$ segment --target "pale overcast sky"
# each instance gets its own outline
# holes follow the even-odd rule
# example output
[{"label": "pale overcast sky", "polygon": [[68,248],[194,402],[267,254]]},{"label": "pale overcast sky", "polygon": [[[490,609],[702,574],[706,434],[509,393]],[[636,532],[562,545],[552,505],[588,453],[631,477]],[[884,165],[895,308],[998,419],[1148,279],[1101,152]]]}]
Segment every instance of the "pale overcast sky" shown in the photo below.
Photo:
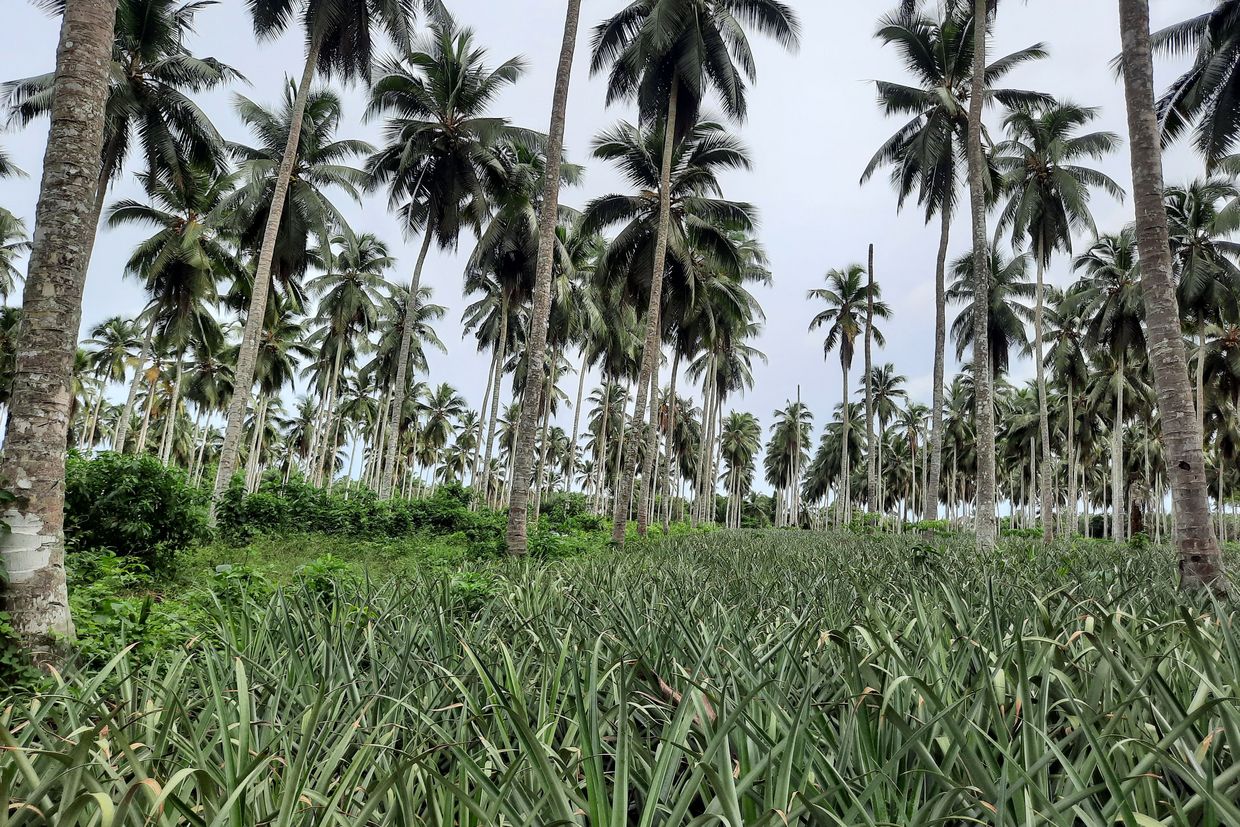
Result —
[{"label": "pale overcast sky", "polygon": [[[738,130],[753,152],[755,171],[727,179],[726,196],[756,203],[761,215],[761,238],[770,255],[775,284],[758,292],[768,321],[758,345],[770,361],[756,370],[756,388],[730,405],[754,412],[764,424],[798,390],[814,412],[817,434],[840,395],[838,360],[824,362],[820,334],[805,330],[814,310],[804,297],[828,269],[864,260],[868,243],[877,245],[877,276],[895,316],[886,326],[887,344],[875,360],[895,362],[914,398],[929,403],[933,346],[933,271],[939,230],[925,227],[916,209],[897,216],[894,196],[884,177],[859,187],[858,177],[874,151],[897,127],[877,110],[872,79],[905,80],[896,55],[872,39],[876,21],[895,0],[792,0],[803,22],[803,47],[793,56],[757,38],[758,84],[750,93],[750,116]],[[1019,69],[1009,83],[1103,109],[1097,128],[1126,134],[1122,90],[1107,63],[1120,51],[1116,0],[1036,0],[1002,4],[993,56],[1042,41],[1051,51],[1051,59]],[[519,54],[529,62],[527,76],[499,100],[494,111],[520,125],[545,130],[563,22],[564,0],[448,0],[459,23],[473,28],[494,62]],[[234,91],[268,104],[280,100],[283,76],[301,71],[303,50],[300,34],[256,46],[243,0],[223,0],[200,13],[191,49],[200,56],[214,56],[244,73],[250,85],[204,96],[200,103],[227,139],[251,141],[230,108]],[[604,108],[604,80],[588,76],[589,37],[594,24],[624,6],[624,0],[585,0],[568,122],[567,149],[572,160],[589,166],[584,184],[563,194],[564,203],[579,207],[593,196],[624,189],[612,170],[587,158],[591,136],[615,121],[633,116],[625,107]],[[450,310],[439,329],[450,353],[431,355],[431,380],[452,382],[478,407],[489,361],[476,353],[474,341],[460,339],[461,263],[472,242],[466,238],[458,255],[433,254],[423,279]],[[120,272],[142,229],[101,230],[86,287],[83,329],[112,314],[136,315],[144,302],[139,287]],[[52,69],[59,24],[26,0],[0,0],[7,38],[0,55],[0,80],[24,77]],[[0,131],[0,142],[31,177],[0,184],[0,204],[30,221],[33,217],[47,123],[43,120],[22,131]],[[399,278],[407,281],[415,249],[377,194],[360,206],[344,203],[350,221],[385,238],[400,255]],[[1209,0],[1151,0],[1155,28],[1195,15],[1213,5]],[[378,140],[379,124],[362,124],[363,91],[346,89],[346,121],[340,136]],[[1116,230],[1131,219],[1130,208],[1099,194],[1094,208],[1100,230]],[[1179,146],[1167,155],[1167,181],[1184,181],[1200,173],[1200,165],[1187,149]],[[1127,146],[1100,166],[1126,187],[1129,180]],[[1068,260],[1063,256],[1052,265],[1050,280],[1065,285],[1071,278]],[[968,246],[967,215],[955,230],[953,257]],[[129,179],[112,197],[139,195]],[[1028,362],[1014,366],[1016,379],[1032,374]],[[1161,86],[1176,67],[1159,65]],[[562,383],[571,397],[575,379]]]}]

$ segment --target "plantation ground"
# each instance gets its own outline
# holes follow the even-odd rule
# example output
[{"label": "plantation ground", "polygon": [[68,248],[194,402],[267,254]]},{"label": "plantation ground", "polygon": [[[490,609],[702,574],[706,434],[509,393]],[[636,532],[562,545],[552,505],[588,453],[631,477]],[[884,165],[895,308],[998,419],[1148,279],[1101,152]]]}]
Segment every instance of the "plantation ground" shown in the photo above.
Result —
[{"label": "plantation ground", "polygon": [[[1048,550],[1032,542],[1010,541],[995,560],[980,560],[962,542],[781,532],[719,533],[654,542],[622,553],[599,551],[559,561],[488,561],[423,551],[404,555],[381,543],[268,539],[242,550],[208,545],[186,564],[213,571],[209,601],[172,594],[192,608],[180,621],[194,629],[182,642],[114,654],[101,668],[70,672],[37,695],[6,699],[0,729],[9,756],[0,766],[0,812],[13,824],[272,823],[523,825],[1042,824],[1239,825],[1240,641],[1227,610],[1182,602],[1174,590],[1169,552],[1080,541]],[[286,587],[271,594],[251,569],[258,555]]]}]

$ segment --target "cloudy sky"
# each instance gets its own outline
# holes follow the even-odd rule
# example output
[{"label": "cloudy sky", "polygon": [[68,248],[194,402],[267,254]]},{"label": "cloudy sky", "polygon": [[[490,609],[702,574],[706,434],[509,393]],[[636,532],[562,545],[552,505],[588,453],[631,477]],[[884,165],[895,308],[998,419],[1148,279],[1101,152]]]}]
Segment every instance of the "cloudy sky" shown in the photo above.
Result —
[{"label": "cloudy sky", "polygon": [[[755,171],[727,178],[726,195],[755,203],[761,212],[761,237],[771,256],[774,284],[759,293],[768,321],[758,345],[770,361],[756,370],[756,388],[732,402],[769,424],[772,411],[800,391],[821,424],[840,396],[838,360],[824,362],[820,334],[806,332],[815,309],[805,301],[806,289],[819,285],[828,269],[863,261],[868,243],[877,245],[877,277],[895,314],[886,327],[887,346],[875,359],[893,362],[906,377],[911,396],[929,403],[933,346],[933,273],[938,229],[925,227],[916,210],[898,215],[888,182],[880,176],[862,188],[857,179],[874,151],[896,128],[876,108],[873,79],[904,80],[897,56],[872,39],[876,20],[895,0],[792,0],[803,22],[803,47],[791,56],[768,42],[757,41],[758,83],[751,93],[749,120],[737,128],[755,157]],[[1120,51],[1116,0],[1039,0],[1005,4],[997,28],[994,55],[1044,41],[1052,57],[1014,73],[1009,85],[1044,91],[1077,103],[1102,108],[1097,128],[1126,133],[1122,90],[1107,63]],[[499,100],[494,111],[520,125],[546,130],[563,20],[563,0],[448,0],[459,22],[473,28],[494,62],[521,54],[529,65],[523,80]],[[264,104],[279,101],[284,76],[299,73],[304,49],[297,34],[256,46],[243,0],[223,0],[201,13],[191,49],[200,56],[214,56],[241,71],[249,84],[203,97],[199,102],[227,138],[248,143],[250,137],[232,112],[233,95],[238,92]],[[607,125],[632,116],[624,107],[604,108],[604,82],[587,74],[588,45],[592,26],[624,5],[624,0],[585,0],[566,142],[571,159],[588,165],[584,183],[562,196],[571,206],[625,187],[615,172],[588,158],[591,137]],[[460,334],[462,261],[471,243],[464,238],[460,253],[434,253],[423,277],[450,312],[439,328],[450,353],[431,357],[431,380],[452,382],[478,407],[489,362]],[[123,262],[143,231],[129,229],[100,232],[87,283],[82,328],[114,314],[135,315],[144,304],[139,286],[122,276]],[[59,24],[25,0],[3,0],[7,44],[0,52],[0,79],[20,78],[52,69]],[[33,217],[47,123],[43,120],[24,130],[0,132],[0,142],[31,177],[2,183],[0,204],[29,220]],[[378,196],[345,208],[350,221],[387,239],[401,257],[396,279],[408,280],[415,249]],[[378,141],[379,123],[362,123],[364,93],[356,87],[345,90],[346,122],[340,136]],[[1207,0],[1151,0],[1155,28],[1196,14],[1212,5]],[[1131,220],[1130,207],[1099,194],[1094,209],[1100,230],[1114,230]],[[1167,181],[1183,181],[1199,174],[1199,164],[1185,147],[1174,148],[1167,157]],[[1128,187],[1127,147],[1100,166]],[[1049,279],[1063,285],[1071,279],[1065,256],[1053,264]],[[966,219],[956,228],[953,256],[968,246]],[[132,183],[117,185],[114,197],[139,195]],[[1178,67],[1165,63],[1158,68],[1162,86]],[[1014,368],[1017,379],[1033,373],[1027,362]]]}]

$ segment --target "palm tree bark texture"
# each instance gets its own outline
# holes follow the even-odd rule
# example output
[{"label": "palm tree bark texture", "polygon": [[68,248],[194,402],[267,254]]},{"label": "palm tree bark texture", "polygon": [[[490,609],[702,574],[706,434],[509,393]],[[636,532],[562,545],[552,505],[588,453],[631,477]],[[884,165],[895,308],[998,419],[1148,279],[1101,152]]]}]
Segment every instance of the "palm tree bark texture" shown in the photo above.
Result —
[{"label": "palm tree bark texture", "polygon": [[1179,570],[1182,588],[1225,590],[1226,582],[1220,549],[1213,529],[1209,507],[1202,431],[1198,427],[1172,271],[1167,217],[1165,208],[1161,142],[1154,104],[1153,64],[1150,39],[1148,0],[1119,0],[1123,73],[1128,115],[1137,236],[1142,266],[1141,285],[1146,314],[1149,359],[1153,369],[1166,459],[1171,485]]},{"label": "palm tree bark texture", "polygon": [[64,566],[63,520],[66,446],[71,400],[70,386],[86,274],[95,235],[94,210],[98,171],[103,143],[104,111],[116,13],[116,0],[70,0],[65,4],[59,44],[50,127],[35,222],[34,239],[24,291],[22,337],[17,356],[0,482],[15,497],[3,515],[10,529],[0,540],[8,582],[4,600],[14,628],[38,662],[53,661],[57,636],[73,636]]}]

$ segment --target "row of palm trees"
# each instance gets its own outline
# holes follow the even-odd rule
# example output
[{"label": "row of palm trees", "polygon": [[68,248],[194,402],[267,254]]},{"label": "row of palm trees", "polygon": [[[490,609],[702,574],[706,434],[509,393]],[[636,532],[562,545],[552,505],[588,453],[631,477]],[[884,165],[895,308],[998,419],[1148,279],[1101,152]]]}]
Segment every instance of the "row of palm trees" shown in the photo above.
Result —
[{"label": "row of palm trees", "polygon": [[[187,51],[194,15],[206,5],[168,0],[65,0],[57,72],[4,87],[18,122],[48,115],[51,129],[15,357],[3,476],[24,495],[7,516],[24,540],[6,551],[15,627],[36,644],[69,629],[60,548],[62,452],[71,423],[85,418],[80,440],[89,445],[109,431],[104,393],[79,406],[64,391],[95,362],[74,356],[84,274],[109,189],[140,147],[145,200],[113,204],[107,223],[143,222],[155,228],[127,265],[148,289],[149,307],[120,337],[138,345],[133,377],[109,438],[185,462],[200,477],[213,459],[217,497],[243,467],[250,486],[267,467],[286,374],[301,370],[321,401],[299,433],[301,473],[324,485],[337,478],[342,444],[361,445],[361,477],[385,496],[412,489],[415,468],[435,467],[438,478],[467,477],[494,504],[510,503],[509,549],[524,552],[526,522],[559,466],[568,487],[592,464],[584,485],[599,510],[610,509],[618,542],[631,515],[642,532],[680,503],[693,521],[714,519],[716,483],[726,485],[725,522],[740,525],[756,471],[755,418],[724,410],[751,382],[762,313],[748,288],[770,278],[751,206],[725,198],[719,173],[749,167],[749,155],[724,121],[742,122],[755,69],[749,34],[764,34],[791,50],[800,38],[797,16],[779,0],[634,0],[595,28],[589,68],[608,77],[608,103],[629,106],[633,118],[599,134],[592,155],[622,171],[633,191],[595,199],[579,213],[559,206],[559,192],[578,172],[561,158],[580,2],[569,0],[548,133],[519,128],[490,111],[496,95],[522,75],[519,59],[494,66],[438,0],[257,0],[248,5],[260,41],[298,25],[305,35],[306,59],[280,111],[238,97],[238,111],[256,139],[251,147],[223,140],[192,99],[237,77],[233,69]],[[996,465],[1012,423],[996,428],[1005,325],[1031,314],[1037,382],[1036,486],[1021,484],[1020,503],[1036,501],[1049,534],[1056,485],[1082,457],[1075,424],[1066,449],[1051,426],[1051,394],[1072,370],[1043,369],[1054,353],[1053,314],[1102,314],[1092,339],[1105,344],[1121,378],[1149,371],[1161,415],[1145,429],[1162,432],[1165,485],[1173,492],[1184,582],[1217,583],[1221,569],[1206,497],[1206,389],[1222,381],[1205,366],[1206,320],[1198,308],[1180,314],[1174,289],[1189,265],[1173,259],[1161,173],[1146,0],[1120,0],[1137,220],[1132,240],[1084,257],[1088,284],[1060,299],[1044,286],[1044,270],[1090,222],[1089,190],[1119,188],[1079,162],[1111,151],[1115,136],[1079,133],[1094,114],[1037,93],[997,88],[1008,71],[1045,53],[1036,46],[986,65],[995,0],[953,0],[933,16],[907,0],[880,24],[879,39],[900,49],[915,81],[878,84],[881,106],[906,121],[865,172],[890,167],[901,203],[915,196],[929,218],[941,218],[934,402],[922,485],[901,485],[887,433],[898,414],[897,374],[871,362],[885,308],[873,284],[873,266],[836,271],[816,297],[830,306],[816,318],[847,375],[859,336],[867,362],[864,425],[846,403],[837,415],[835,500],[844,519],[861,492],[870,511],[892,500],[927,514],[969,502],[980,549],[993,547],[996,510],[1011,464]],[[458,409],[451,388],[420,392],[412,381],[437,314],[421,278],[430,246],[454,248],[467,233],[476,239],[464,281],[475,297],[464,323],[493,358],[485,399],[475,418]],[[829,452],[810,458],[810,413],[798,402],[778,416],[763,467],[777,489],[776,520],[791,524],[818,518],[806,506],[832,487]],[[1174,86],[1163,123],[1228,124],[1231,111],[1214,65],[1230,2],[1154,41],[1168,48],[1201,45],[1195,72]],[[409,282],[391,284],[392,258],[382,240],[350,230],[328,197],[380,188],[420,247]],[[950,414],[944,377],[947,308],[953,298],[968,303],[955,328],[959,353],[972,349],[972,460],[952,452],[952,475],[944,472]],[[319,80],[365,80],[371,89],[368,116],[384,121],[383,147],[339,138],[340,102]],[[1123,537],[1123,460],[1132,391],[1120,378],[1111,424],[1113,535]],[[1104,286],[1114,270],[1140,284],[1143,312],[1129,341],[1114,345],[1115,315],[1097,308],[1136,300]],[[423,432],[434,415],[455,425],[459,475],[425,458]],[[947,249],[956,207],[969,194],[973,252],[951,268],[958,284],[949,291]],[[563,442],[550,423],[563,399],[557,385],[575,368],[579,375],[572,434]],[[604,375],[584,454],[579,450],[584,377],[591,367]],[[1182,331],[1188,318],[1203,353],[1195,404]],[[1007,107],[1006,141],[992,143],[982,126],[989,101]],[[1015,305],[1031,260],[1036,273],[1031,312]],[[853,439],[866,444],[864,482],[853,480]],[[510,447],[494,448],[501,411],[514,425]],[[372,40],[382,30],[394,55],[376,61]],[[702,387],[700,403],[681,397],[686,378]],[[198,449],[178,453],[178,434],[188,431]],[[720,102],[725,121],[704,114],[708,97]],[[1104,260],[1111,254],[1133,256],[1138,270]],[[997,240],[1011,241],[1019,255],[1007,262]],[[184,428],[185,399],[199,424]],[[1085,347],[1087,370],[1104,358]],[[94,375],[116,381],[115,362]],[[1206,140],[1212,170],[1224,163]]]}]

